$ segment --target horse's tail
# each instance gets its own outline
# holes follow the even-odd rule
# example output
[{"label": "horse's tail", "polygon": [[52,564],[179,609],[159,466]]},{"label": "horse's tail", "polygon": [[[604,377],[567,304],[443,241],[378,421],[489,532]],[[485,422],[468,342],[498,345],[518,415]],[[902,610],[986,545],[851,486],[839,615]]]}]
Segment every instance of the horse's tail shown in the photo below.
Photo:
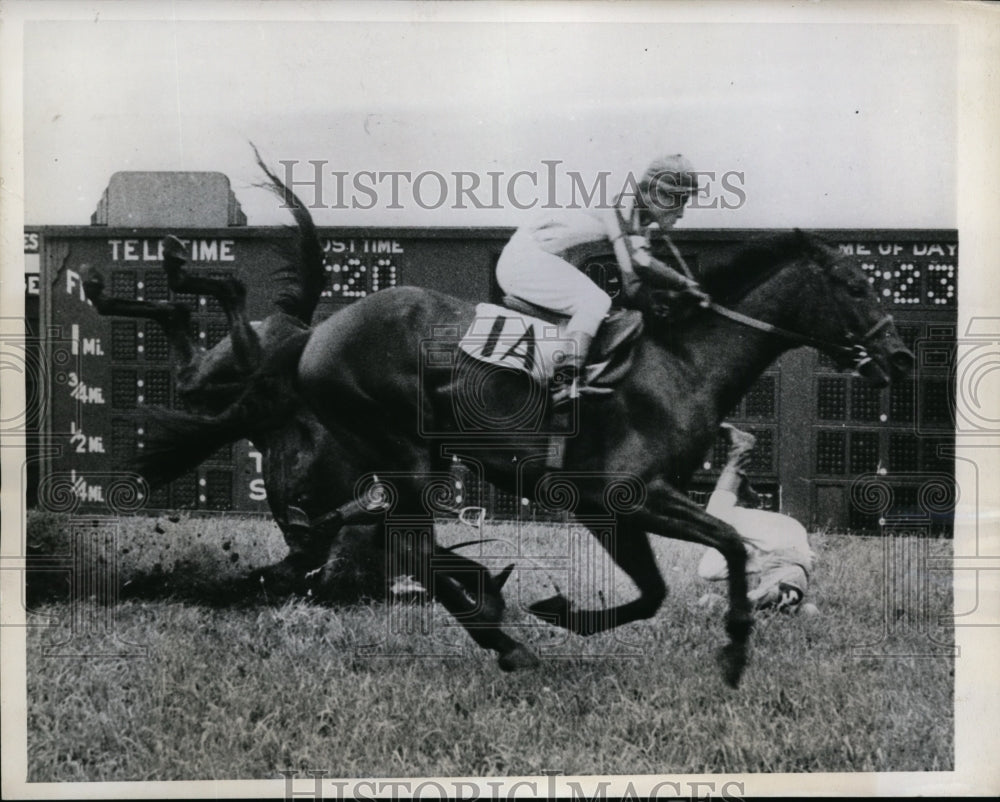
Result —
[{"label": "horse's tail", "polygon": [[279,308],[309,325],[319,300],[325,279],[323,249],[313,220],[307,208],[291,189],[265,164],[256,147],[251,143],[257,163],[270,181],[262,185],[281,199],[285,207],[290,209],[298,227],[287,227],[292,233],[292,244],[287,255],[288,263],[275,273],[275,278],[279,283],[278,297],[273,301]]},{"label": "horse's tail", "polygon": [[165,409],[152,410],[150,421],[151,433],[144,444],[144,448],[134,460],[134,467],[153,489],[163,486],[198,466],[220,448],[241,438],[244,434],[236,430],[232,420],[223,420],[227,415],[210,416]]},{"label": "horse's tail", "polygon": [[291,412],[288,408],[292,398],[285,384],[287,377],[268,373],[254,376],[240,397],[231,405],[218,415],[206,415],[162,408],[153,410],[149,419],[150,431],[142,451],[133,461],[133,466],[145,479],[153,490],[176,479],[205,461],[220,448],[264,430],[289,418]]}]

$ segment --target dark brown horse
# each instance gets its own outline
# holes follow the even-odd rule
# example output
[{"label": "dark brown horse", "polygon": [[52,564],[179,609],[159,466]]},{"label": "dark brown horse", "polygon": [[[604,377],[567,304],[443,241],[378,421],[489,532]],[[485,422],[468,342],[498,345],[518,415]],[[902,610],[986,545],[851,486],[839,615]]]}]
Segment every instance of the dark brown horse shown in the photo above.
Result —
[{"label": "dark brown horse", "polygon": [[[569,496],[577,517],[614,517],[614,536],[608,543],[611,556],[640,589],[638,599],[606,610],[577,610],[560,594],[532,605],[531,613],[584,636],[655,614],[668,591],[653,556],[647,532],[718,548],[728,563],[730,605],[725,624],[731,640],[720,654],[726,680],[735,686],[745,665],[751,621],[745,570],[746,552],[735,530],[704,512],[683,490],[715,439],[721,421],[763,371],[786,349],[805,344],[817,347],[878,385],[909,371],[913,361],[862,272],[814,237],[798,231],[766,238],[741,250],[732,260],[697,277],[717,303],[673,325],[650,315],[630,373],[613,395],[586,398],[577,405],[575,435],[566,438],[561,470],[550,470],[536,422],[517,428],[534,390],[524,376],[508,370],[482,371],[462,353],[453,332],[465,331],[476,316],[474,305],[425,289],[397,288],[367,297],[318,325],[306,344],[298,368],[299,391],[328,430],[333,448],[341,457],[328,491],[330,499],[346,501],[359,492],[359,477],[392,496],[387,523],[391,533],[402,522],[417,565],[414,575],[431,582],[433,512],[427,502],[427,484],[445,470],[449,452],[461,451],[477,464],[485,479],[517,494],[537,498]],[[499,652],[501,668],[511,669],[534,665],[535,656],[499,628],[499,603],[486,586],[473,606],[442,599],[481,645]],[[331,515],[338,521],[356,520],[357,503]]]}]

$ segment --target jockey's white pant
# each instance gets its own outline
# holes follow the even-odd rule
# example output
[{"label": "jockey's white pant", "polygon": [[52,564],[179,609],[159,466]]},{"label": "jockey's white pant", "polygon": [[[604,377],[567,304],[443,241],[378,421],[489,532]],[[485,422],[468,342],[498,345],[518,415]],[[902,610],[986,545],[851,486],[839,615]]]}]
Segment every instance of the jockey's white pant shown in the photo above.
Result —
[{"label": "jockey's white pant", "polygon": [[[808,573],[812,570],[813,557],[805,528],[796,520],[786,515],[769,511],[739,507],[733,491],[716,489],[710,499],[705,511],[735,528],[747,547],[748,558],[746,570],[748,575],[760,574],[760,584],[749,596],[752,602],[761,599],[774,591],[780,582],[796,587],[804,594],[808,586]],[[707,580],[717,581],[728,578],[728,569],[723,555],[714,548],[705,551],[698,566],[699,576]]]},{"label": "jockey's white pant", "polygon": [[582,332],[594,337],[612,304],[610,297],[574,265],[556,254],[544,250],[529,232],[516,232],[502,252],[497,265],[496,274],[498,284],[505,293],[570,317],[567,332]]}]

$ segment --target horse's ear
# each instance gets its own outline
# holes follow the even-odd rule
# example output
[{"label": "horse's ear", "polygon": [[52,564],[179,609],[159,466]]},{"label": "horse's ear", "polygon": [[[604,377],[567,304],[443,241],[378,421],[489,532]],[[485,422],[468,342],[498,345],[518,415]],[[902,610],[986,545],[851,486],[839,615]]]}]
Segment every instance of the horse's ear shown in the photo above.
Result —
[{"label": "horse's ear", "polygon": [[806,252],[814,254],[817,258],[826,255],[826,249],[822,240],[814,235],[797,227],[794,230],[794,235],[802,248]]}]

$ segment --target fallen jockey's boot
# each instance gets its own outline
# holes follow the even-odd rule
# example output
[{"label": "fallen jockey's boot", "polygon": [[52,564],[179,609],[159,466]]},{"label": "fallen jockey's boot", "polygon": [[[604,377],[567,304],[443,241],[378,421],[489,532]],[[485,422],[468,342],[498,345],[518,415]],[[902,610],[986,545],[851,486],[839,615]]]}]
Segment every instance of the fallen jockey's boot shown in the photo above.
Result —
[{"label": "fallen jockey's boot", "polygon": [[717,489],[728,491],[734,494],[741,506],[752,508],[760,508],[762,499],[752,488],[746,475],[751,453],[756,443],[756,438],[752,435],[742,431],[727,423],[720,425],[726,432],[730,446],[726,463],[716,484]]},{"label": "fallen jockey's boot", "polygon": [[764,503],[764,499],[752,486],[748,478],[745,474],[739,474],[740,483],[736,492],[738,506],[750,509],[761,509]]},{"label": "fallen jockey's boot", "polygon": [[738,473],[744,473],[749,462],[751,453],[756,443],[756,439],[753,435],[738,429],[730,424],[724,423],[720,426],[726,431],[730,446],[727,458],[727,467],[732,466]]}]

